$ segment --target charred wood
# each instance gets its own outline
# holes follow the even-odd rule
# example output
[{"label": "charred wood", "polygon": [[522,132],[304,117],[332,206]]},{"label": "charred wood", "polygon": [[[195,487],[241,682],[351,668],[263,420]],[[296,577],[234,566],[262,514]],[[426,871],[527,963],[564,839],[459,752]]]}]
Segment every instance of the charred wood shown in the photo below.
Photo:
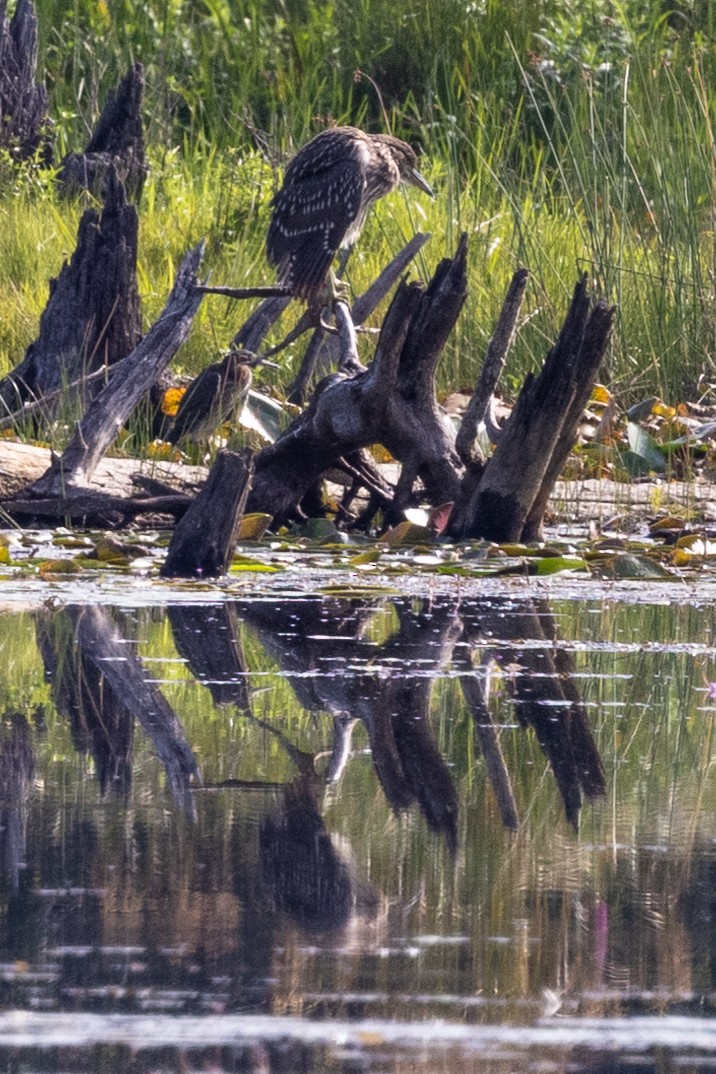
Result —
[{"label": "charred wood", "polygon": [[143,64],[135,63],[122,80],[115,91],[109,94],[92,136],[83,153],[70,153],[63,159],[58,176],[60,191],[69,196],[88,191],[98,197],[105,197],[113,172],[121,179],[130,199],[139,202],[147,172],[141,108],[144,88]]},{"label": "charred wood", "polygon": [[[40,335],[27,350],[24,360],[0,383],[0,408],[4,414],[16,412],[29,400],[45,405],[45,418],[54,413],[58,394],[69,384],[80,385],[87,376],[98,370],[107,370],[130,353],[139,341],[141,316],[136,274],[138,223],[136,209],[127,202],[122,182],[112,172],[101,216],[93,209],[87,210],[80,221],[76,250],[57,278],[50,282],[50,298],[40,320]],[[96,379],[86,386],[86,399],[95,393],[100,384]]]},{"label": "charred wood", "polygon": [[47,113],[47,92],[44,86],[36,84],[38,45],[37,17],[31,0],[18,0],[12,20],[7,18],[7,1],[1,0],[0,5],[0,148],[6,149],[14,159],[23,161],[33,157],[40,149],[47,163],[51,160],[50,125]]}]

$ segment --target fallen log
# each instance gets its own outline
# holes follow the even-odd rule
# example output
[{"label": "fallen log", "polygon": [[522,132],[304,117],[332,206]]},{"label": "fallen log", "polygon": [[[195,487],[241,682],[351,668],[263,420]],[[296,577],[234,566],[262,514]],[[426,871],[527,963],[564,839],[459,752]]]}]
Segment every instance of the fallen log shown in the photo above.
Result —
[{"label": "fallen log", "polygon": [[141,342],[115,369],[107,384],[91,404],[62,455],[54,461],[47,473],[27,491],[30,497],[56,496],[63,501],[67,498],[67,489],[73,486],[87,486],[101,458],[138,403],[162,372],[188,334],[203,297],[196,287],[196,276],[203,253],[203,242],[187,254],[180,267],[174,286],[161,315]]}]

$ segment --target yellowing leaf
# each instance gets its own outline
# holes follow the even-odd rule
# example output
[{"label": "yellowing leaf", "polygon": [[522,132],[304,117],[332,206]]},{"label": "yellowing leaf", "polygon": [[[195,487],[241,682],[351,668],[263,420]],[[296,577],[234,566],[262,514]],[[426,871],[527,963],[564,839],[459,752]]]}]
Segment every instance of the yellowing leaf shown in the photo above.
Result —
[{"label": "yellowing leaf", "polygon": [[161,403],[161,411],[166,415],[171,417],[175,416],[182,398],[186,391],[186,388],[171,387],[165,392]]},{"label": "yellowing leaf", "polygon": [[45,560],[38,564],[38,572],[41,578],[45,579],[60,575],[76,575],[82,573],[82,568],[76,560],[69,559],[65,560],[57,559],[55,560]]},{"label": "yellowing leaf", "polygon": [[600,383],[594,384],[594,386],[591,398],[591,402],[607,405],[612,400],[612,396],[608,388],[604,385]]},{"label": "yellowing leaf", "polygon": [[244,516],[241,521],[238,536],[238,540],[246,540],[259,541],[266,531],[273,520],[273,515],[256,512]]},{"label": "yellowing leaf", "polygon": [[400,523],[383,536],[380,543],[392,548],[420,544],[431,544],[432,534],[426,526],[421,526],[406,520]]},{"label": "yellowing leaf", "polygon": [[371,454],[376,461],[380,463],[388,463],[394,461],[393,457],[389,451],[381,444],[374,444],[369,449]]}]

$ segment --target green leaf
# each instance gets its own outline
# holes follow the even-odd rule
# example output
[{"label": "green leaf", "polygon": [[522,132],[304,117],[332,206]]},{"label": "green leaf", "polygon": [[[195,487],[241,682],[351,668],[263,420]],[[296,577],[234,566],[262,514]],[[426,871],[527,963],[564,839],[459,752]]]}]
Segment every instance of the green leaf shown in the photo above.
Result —
[{"label": "green leaf", "polygon": [[649,470],[662,473],[667,467],[667,459],[652,436],[640,426],[633,422],[629,422],[627,426],[627,433],[629,445],[632,453],[647,463]]},{"label": "green leaf", "polygon": [[549,575],[559,573],[566,571],[585,571],[589,572],[589,567],[585,560],[579,556],[566,554],[567,555],[545,557],[536,561],[534,574],[535,573],[539,576]]}]

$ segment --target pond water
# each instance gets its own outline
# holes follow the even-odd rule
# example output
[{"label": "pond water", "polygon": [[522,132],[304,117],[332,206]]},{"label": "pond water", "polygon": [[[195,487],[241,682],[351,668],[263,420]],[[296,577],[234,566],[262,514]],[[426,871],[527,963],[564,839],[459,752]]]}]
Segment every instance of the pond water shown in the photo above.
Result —
[{"label": "pond water", "polygon": [[330,1074],[541,1071],[716,1071],[716,606],[691,588],[625,601],[612,592],[523,584],[474,590],[332,598],[294,592],[159,592],[148,607],[117,588],[84,601],[63,598],[4,605],[0,640],[0,1069],[15,1072],[324,1072]]}]

